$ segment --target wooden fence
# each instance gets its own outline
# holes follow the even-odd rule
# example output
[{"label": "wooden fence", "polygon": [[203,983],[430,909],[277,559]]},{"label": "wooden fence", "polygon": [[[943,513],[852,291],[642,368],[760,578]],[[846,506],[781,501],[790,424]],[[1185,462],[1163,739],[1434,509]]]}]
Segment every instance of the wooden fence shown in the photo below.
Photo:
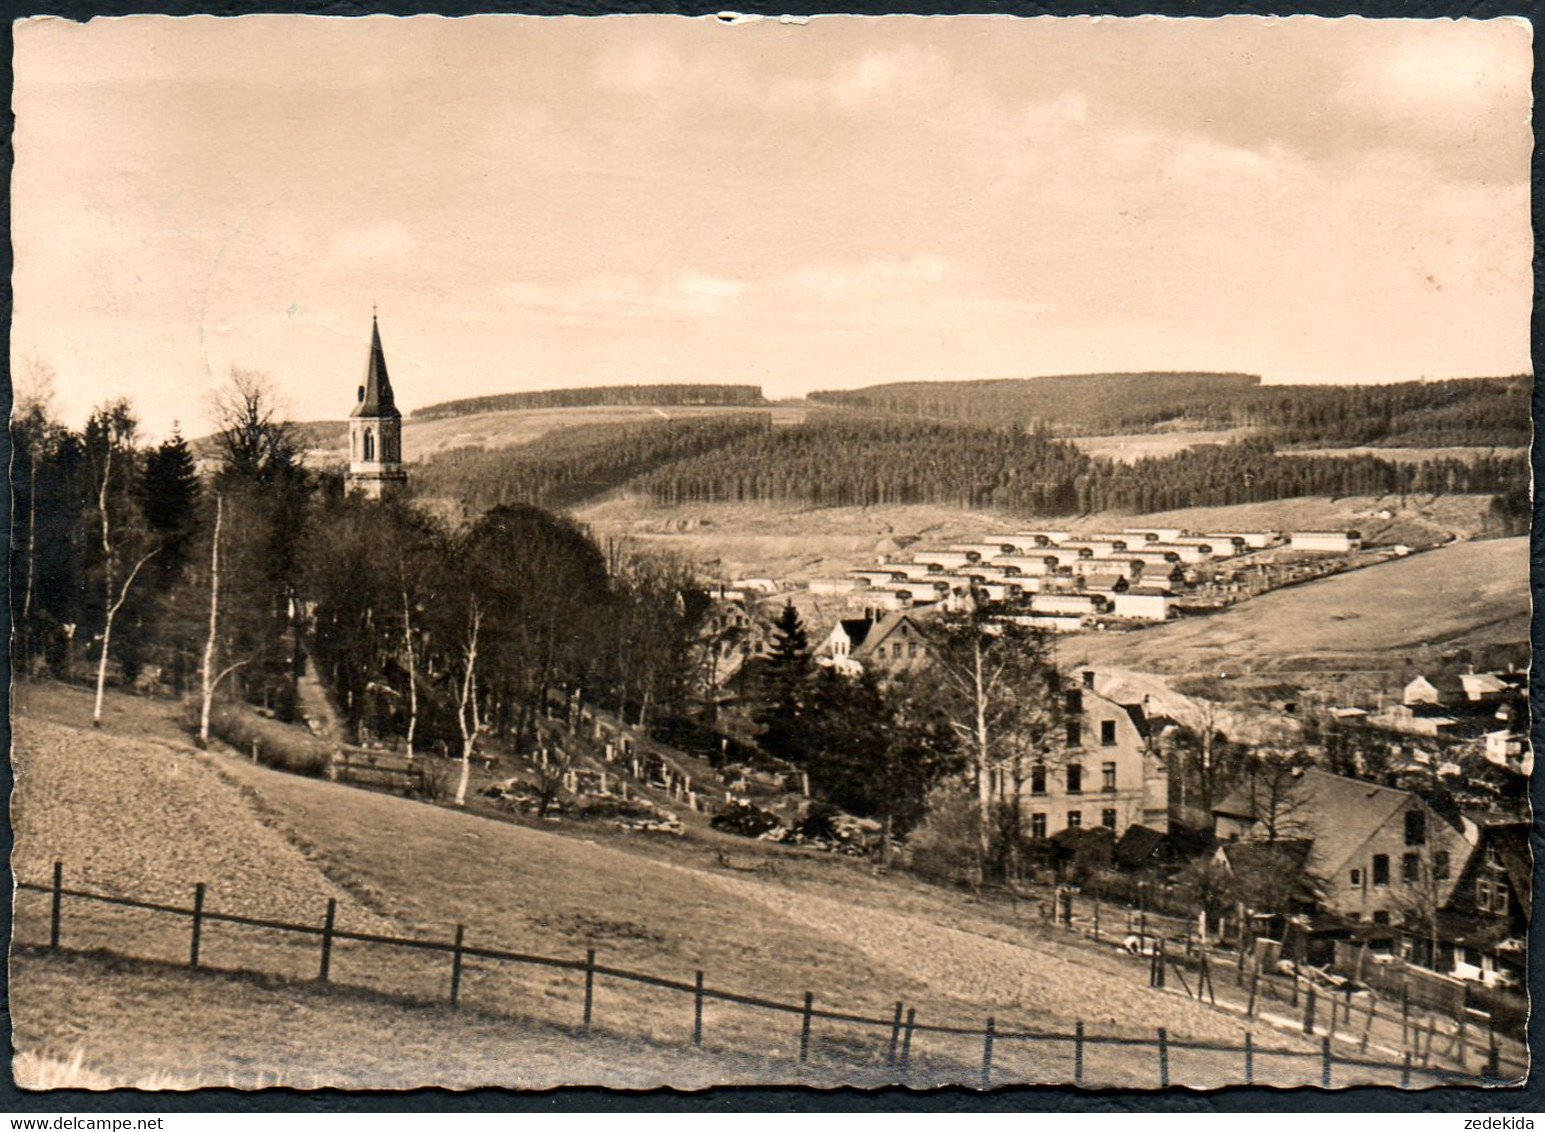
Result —
[{"label": "wooden fence", "polygon": [[[1219,951],[1196,942],[1190,933],[1174,934],[1174,927],[1144,913],[1107,908],[1103,938],[1113,943],[1119,938],[1136,941],[1136,953],[1147,960],[1149,987],[1162,990],[1178,990],[1190,998],[1218,1009],[1240,1013],[1249,1020],[1268,1018],[1280,1028],[1302,1029],[1303,1035],[1352,1046],[1361,1058],[1378,1046],[1398,1050],[1403,1060],[1430,1070],[1440,1057],[1457,1065],[1459,1077],[1468,1077],[1471,1064],[1484,1067],[1479,1079],[1488,1082],[1520,1080],[1528,1071],[1526,1048],[1518,1057],[1505,1056],[1491,1015],[1465,1008],[1450,1016],[1423,1010],[1409,993],[1385,1001],[1370,993],[1355,1003],[1351,986],[1339,991],[1288,975],[1276,974],[1260,955]],[[1074,894],[1062,889],[1050,907],[1051,918],[1071,931],[1080,930],[1097,941],[1102,940],[1101,907],[1097,899],[1075,928]],[[1235,1002],[1217,983],[1233,984]],[[1278,1008],[1268,1015],[1269,1003]]]},{"label": "wooden fence", "polygon": [[[978,1027],[919,1022],[916,1009],[898,1001],[888,1018],[816,1007],[813,992],[806,991],[799,1003],[782,1002],[708,986],[702,970],[690,982],[599,964],[593,947],[581,959],[544,956],[467,943],[463,925],[457,925],[452,940],[439,941],[352,931],[337,925],[337,902],[329,898],[321,924],[300,924],[214,911],[207,906],[205,884],[194,884],[189,907],[65,887],[63,862],[55,862],[50,885],[19,881],[17,889],[49,896],[49,949],[62,948],[65,900],[93,902],[189,919],[188,967],[200,968],[202,932],[206,923],[235,924],[313,937],[317,940],[318,983],[329,983],[335,943],[349,941],[448,954],[450,961],[449,1004],[460,1005],[464,960],[472,958],[569,971],[584,976],[582,1027],[589,1032],[595,1025],[595,989],[601,979],[674,991],[691,1000],[691,1047],[704,1047],[704,1001],[735,1004],[795,1018],[798,1022],[798,1059],[802,1068],[810,1059],[812,1029],[818,1021],[870,1028],[884,1038],[884,1062],[897,1081],[909,1083],[915,1042],[922,1035],[946,1035],[979,1043],[981,1057],[975,1083],[986,1088],[1002,1082],[995,1074],[995,1050],[1006,1043],[1061,1043],[1071,1052],[1071,1083],[1086,1086],[1086,1057],[1090,1048],[1103,1046],[1148,1051],[1156,1085],[1167,1088],[1171,1082],[1171,1055],[1178,1051],[1201,1051],[1236,1058],[1240,1074],[1219,1084],[1254,1084],[1257,1060],[1266,1056],[1293,1059],[1305,1064],[1303,1082],[1332,1087],[1338,1068],[1379,1070],[1398,1075],[1402,1088],[1419,1078],[1422,1084],[1500,1085],[1494,1060],[1486,1074],[1476,1075],[1416,1064],[1409,1049],[1398,1062],[1337,1054],[1327,1033],[1316,1051],[1256,1045],[1249,1031],[1239,1046],[1171,1038],[1163,1027],[1151,1038],[1090,1034],[1081,1020],[1070,1033],[1001,1026],[994,1016]],[[1162,983],[1164,966],[1161,950],[1155,977]]]}]

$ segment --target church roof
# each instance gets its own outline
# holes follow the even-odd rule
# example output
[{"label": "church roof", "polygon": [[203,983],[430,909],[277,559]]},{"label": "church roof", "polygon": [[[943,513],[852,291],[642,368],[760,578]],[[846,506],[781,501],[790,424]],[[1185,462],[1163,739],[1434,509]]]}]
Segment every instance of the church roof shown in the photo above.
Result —
[{"label": "church roof", "polygon": [[373,315],[372,324],[372,341],[364,382],[359,389],[357,404],[351,413],[351,417],[401,417],[395,405],[394,396],[390,383],[377,321]]}]

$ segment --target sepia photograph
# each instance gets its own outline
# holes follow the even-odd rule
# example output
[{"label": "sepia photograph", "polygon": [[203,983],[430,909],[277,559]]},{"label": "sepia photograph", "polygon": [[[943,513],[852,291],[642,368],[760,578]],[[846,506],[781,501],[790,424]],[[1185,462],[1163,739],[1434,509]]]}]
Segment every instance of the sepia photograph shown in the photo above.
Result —
[{"label": "sepia photograph", "polygon": [[31,17],[14,25],[11,380],[12,1076],[22,1090],[839,1087],[1124,1089],[1520,1087],[1528,1075],[1530,852],[1531,25],[1522,19],[721,16]]}]

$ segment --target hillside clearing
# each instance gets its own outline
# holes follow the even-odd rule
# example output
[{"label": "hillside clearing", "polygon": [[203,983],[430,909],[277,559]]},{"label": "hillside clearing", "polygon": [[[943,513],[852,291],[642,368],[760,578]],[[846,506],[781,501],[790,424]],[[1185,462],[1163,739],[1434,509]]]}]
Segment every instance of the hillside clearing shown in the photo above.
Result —
[{"label": "hillside clearing", "polygon": [[[42,881],[52,860],[65,860],[70,883],[188,905],[195,880],[208,883],[206,907],[317,924],[328,896],[339,901],[339,928],[444,940],[462,923],[469,942],[579,959],[593,946],[601,963],[687,980],[702,969],[710,985],[796,1004],[808,989],[821,1005],[884,1018],[903,999],[925,1020],[978,1027],[988,1013],[1009,1025],[1066,1031],[1083,1020],[1091,1033],[1150,1037],[1162,1025],[1173,1037],[1238,1043],[1238,1021],[1174,997],[1145,993],[1143,964],[1069,940],[1028,909],[873,873],[860,862],[783,854],[790,868],[757,881],[715,869],[711,848],[687,838],[626,848],[401,799],[278,773],[230,754],[204,754],[164,737],[172,704],[114,696],[106,732],[60,721],[86,717],[86,693],[53,688],[47,696],[23,696],[16,723],[18,875]],[[171,1065],[211,1084],[259,1070],[299,1084],[332,1072],[314,1048],[331,1042],[332,1007],[316,1015],[329,1037],[302,1056],[287,1045],[239,1062],[224,1039],[210,1044],[212,1061],[197,1058],[200,1028],[154,1038],[168,1055],[133,1064],[139,1046],[85,1009],[47,1010],[17,1021],[23,1051],[63,1058],[85,1043],[93,1068],[117,1077]],[[571,972],[468,961],[462,988],[467,1008],[563,1028],[580,1016],[581,980]],[[186,920],[70,901],[62,940],[71,949],[107,948],[143,959],[178,964],[187,954]],[[349,942],[335,949],[334,979],[391,1000],[443,1001],[448,974],[444,956]],[[646,1048],[681,1044],[690,1027],[690,996],[603,985],[597,992],[597,1021],[616,1039]],[[309,980],[316,972],[315,939],[214,923],[203,940],[205,963]],[[798,1020],[710,1001],[704,1015],[711,1048],[751,1050],[773,1067],[795,1055]],[[811,1056],[836,1066],[872,1065],[885,1033],[834,1024],[815,1027]],[[244,992],[226,1010],[185,1016],[216,1019],[218,1034],[254,1032],[286,1001],[277,984],[243,1014]],[[15,1006],[54,1001],[68,980],[50,958],[18,965]],[[80,1000],[108,1012],[120,994],[149,994],[171,976],[139,968],[119,991],[116,968]],[[46,897],[24,892],[17,902],[17,945],[33,948],[47,939]],[[436,1040],[402,1044],[402,1085],[440,1077]],[[974,1053],[930,1035],[917,1050],[957,1080]],[[337,1017],[339,1049],[350,1049],[350,1026],[362,1033],[427,1029],[410,1019],[372,1025],[350,1008]],[[1025,1052],[1020,1079],[1066,1079],[1065,1057],[1036,1060]],[[634,1085],[657,1084],[670,1064],[642,1059]],[[713,1068],[742,1080],[767,1079],[733,1061]]]}]

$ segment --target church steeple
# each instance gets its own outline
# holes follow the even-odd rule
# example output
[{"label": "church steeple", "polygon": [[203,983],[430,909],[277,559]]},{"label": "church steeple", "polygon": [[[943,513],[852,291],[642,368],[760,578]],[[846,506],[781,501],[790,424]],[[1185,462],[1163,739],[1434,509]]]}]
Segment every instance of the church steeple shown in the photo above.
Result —
[{"label": "church steeple", "polygon": [[401,441],[401,414],[396,407],[380,335],[378,320],[373,311],[371,342],[364,383],[358,387],[355,407],[350,414],[350,459],[347,482],[350,489],[361,491],[377,499],[388,489],[406,483],[406,474],[402,466]]},{"label": "church steeple", "polygon": [[401,416],[395,405],[379,330],[378,319],[373,314],[372,323],[372,338],[364,383],[358,391],[358,401],[350,416],[361,417]]}]

